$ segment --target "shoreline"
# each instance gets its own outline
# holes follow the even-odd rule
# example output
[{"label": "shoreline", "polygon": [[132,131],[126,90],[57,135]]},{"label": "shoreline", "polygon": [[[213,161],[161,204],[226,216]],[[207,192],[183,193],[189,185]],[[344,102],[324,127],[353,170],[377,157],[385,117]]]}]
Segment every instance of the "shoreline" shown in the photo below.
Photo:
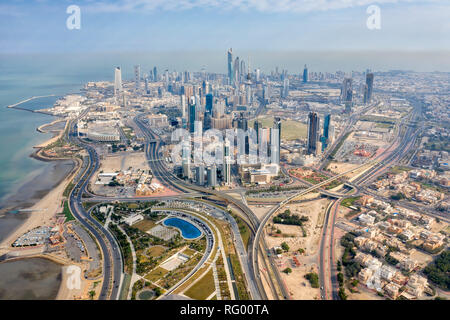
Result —
[{"label": "shoreline", "polygon": [[[0,243],[0,255],[6,254],[15,250],[11,245],[15,240],[23,234],[37,227],[47,225],[51,225],[54,221],[57,214],[63,212],[63,201],[65,198],[63,195],[65,189],[75,176],[81,166],[79,159],[75,158],[48,158],[41,154],[41,151],[47,146],[53,143],[63,136],[69,122],[67,119],[57,119],[36,128],[39,133],[48,133],[56,130],[45,131],[45,128],[62,121],[66,121],[65,127],[52,137],[39,145],[32,147],[36,149],[28,157],[44,162],[72,161],[72,168],[54,187],[47,190],[42,190],[43,196],[28,208],[32,212],[23,221],[7,234]],[[50,255],[44,254],[35,254],[29,256],[19,257],[6,260],[11,261],[18,259],[29,259],[35,257],[45,258],[57,263],[61,266],[61,283],[56,296],[54,300],[71,300],[76,296],[81,297],[84,290],[88,283],[82,278],[82,290],[71,290],[63,285],[67,280],[68,275],[66,273],[68,262],[63,263],[63,259],[59,259]],[[25,181],[22,186],[24,186],[32,182],[30,181]],[[15,210],[15,208],[9,208],[5,207],[6,211]],[[71,262],[70,264],[77,265],[76,263]]]}]

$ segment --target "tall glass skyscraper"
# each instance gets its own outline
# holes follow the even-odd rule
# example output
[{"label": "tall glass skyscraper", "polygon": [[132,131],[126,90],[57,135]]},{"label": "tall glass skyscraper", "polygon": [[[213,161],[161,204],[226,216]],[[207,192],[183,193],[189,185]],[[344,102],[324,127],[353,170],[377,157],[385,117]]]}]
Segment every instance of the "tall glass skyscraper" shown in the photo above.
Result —
[{"label": "tall glass skyscraper", "polygon": [[319,132],[320,120],[316,112],[310,112],[308,118],[308,126],[307,147],[307,154],[317,155],[317,147],[319,139]]},{"label": "tall glass skyscraper", "polygon": [[189,100],[189,108],[188,112],[189,122],[189,132],[193,133],[195,130],[195,122],[197,119],[196,101],[195,97],[191,97]]},{"label": "tall glass skyscraper", "polygon": [[373,88],[374,74],[368,72],[366,75],[366,82],[364,94],[364,104],[366,104],[370,102],[372,95]]},{"label": "tall glass skyscraper", "polygon": [[303,72],[303,83],[307,83],[308,79],[308,70],[306,64],[305,64]]},{"label": "tall glass skyscraper", "polygon": [[323,134],[322,138],[321,136],[322,147],[322,151],[323,151],[327,148],[329,139],[329,132],[331,115],[329,114],[327,114],[324,119]]},{"label": "tall glass skyscraper", "polygon": [[233,67],[233,58],[232,49],[231,47],[228,51],[227,55],[228,61],[228,73],[229,83],[231,86],[234,82]]},{"label": "tall glass skyscraper", "polygon": [[141,78],[140,71],[140,65],[135,65],[134,68],[135,84],[135,91],[139,91],[140,89],[140,82]]},{"label": "tall glass skyscraper", "polygon": [[116,67],[115,69],[115,73],[114,90],[114,95],[117,97],[122,91],[123,90],[122,85],[121,69],[120,67]]}]

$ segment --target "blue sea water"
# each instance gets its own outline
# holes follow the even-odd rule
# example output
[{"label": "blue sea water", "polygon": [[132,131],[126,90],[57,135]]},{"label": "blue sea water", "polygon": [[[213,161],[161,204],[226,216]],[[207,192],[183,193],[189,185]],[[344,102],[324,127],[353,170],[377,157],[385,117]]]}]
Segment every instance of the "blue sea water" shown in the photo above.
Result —
[{"label": "blue sea water", "polygon": [[189,222],[185,220],[178,218],[169,218],[163,221],[164,225],[169,226],[171,226],[177,228],[182,232],[182,236],[186,239],[188,239],[188,240],[197,238],[201,235],[201,231],[195,226]]}]

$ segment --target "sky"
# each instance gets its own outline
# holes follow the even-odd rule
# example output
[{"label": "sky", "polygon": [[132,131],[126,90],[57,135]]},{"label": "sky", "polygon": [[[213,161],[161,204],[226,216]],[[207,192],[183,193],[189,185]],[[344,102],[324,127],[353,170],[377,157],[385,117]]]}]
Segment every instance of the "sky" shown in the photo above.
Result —
[{"label": "sky", "polygon": [[[365,0],[115,0],[107,1],[81,0],[77,1],[59,0],[0,0],[0,53],[57,53],[197,51],[210,50],[224,51],[230,47],[246,50],[289,51],[365,50],[370,51],[450,51],[450,0],[383,0],[379,1]],[[81,29],[69,30],[65,24],[70,14],[65,12],[69,5],[78,5],[81,13]],[[371,4],[380,7],[380,29],[370,30],[366,24],[369,15],[366,10]]]}]

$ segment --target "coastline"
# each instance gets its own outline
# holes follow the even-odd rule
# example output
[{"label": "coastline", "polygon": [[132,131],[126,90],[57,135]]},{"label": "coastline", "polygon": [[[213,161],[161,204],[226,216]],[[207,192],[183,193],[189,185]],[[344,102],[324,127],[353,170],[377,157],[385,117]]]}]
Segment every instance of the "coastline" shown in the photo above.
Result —
[{"label": "coastline", "polygon": [[[10,231],[0,243],[0,256],[18,249],[10,246],[19,236],[39,226],[48,225],[52,224],[56,215],[63,211],[64,190],[71,181],[78,171],[80,167],[80,160],[76,158],[72,159],[65,158],[59,159],[45,157],[41,152],[45,147],[53,143],[62,137],[67,127],[68,121],[67,121],[65,127],[52,137],[43,143],[34,147],[36,150],[28,156],[37,160],[45,162],[57,162],[72,161],[72,167],[68,173],[58,182],[55,187],[42,191],[42,197],[26,210],[31,211],[14,229]],[[51,255],[38,255],[36,255],[48,259],[59,264],[61,268],[62,281],[55,300],[70,300],[75,297],[82,298],[84,289],[88,285],[83,278],[82,283],[82,290],[70,290],[64,284],[67,280],[66,270],[69,262]],[[41,133],[57,132],[55,130],[46,131],[45,128],[50,127],[56,123],[67,120],[66,119],[56,119],[49,123],[43,124],[35,130]],[[32,254],[29,256],[18,257],[17,259],[27,259],[37,256]],[[30,185],[36,177],[26,182],[22,186]],[[70,262],[71,265],[75,263]]]}]

